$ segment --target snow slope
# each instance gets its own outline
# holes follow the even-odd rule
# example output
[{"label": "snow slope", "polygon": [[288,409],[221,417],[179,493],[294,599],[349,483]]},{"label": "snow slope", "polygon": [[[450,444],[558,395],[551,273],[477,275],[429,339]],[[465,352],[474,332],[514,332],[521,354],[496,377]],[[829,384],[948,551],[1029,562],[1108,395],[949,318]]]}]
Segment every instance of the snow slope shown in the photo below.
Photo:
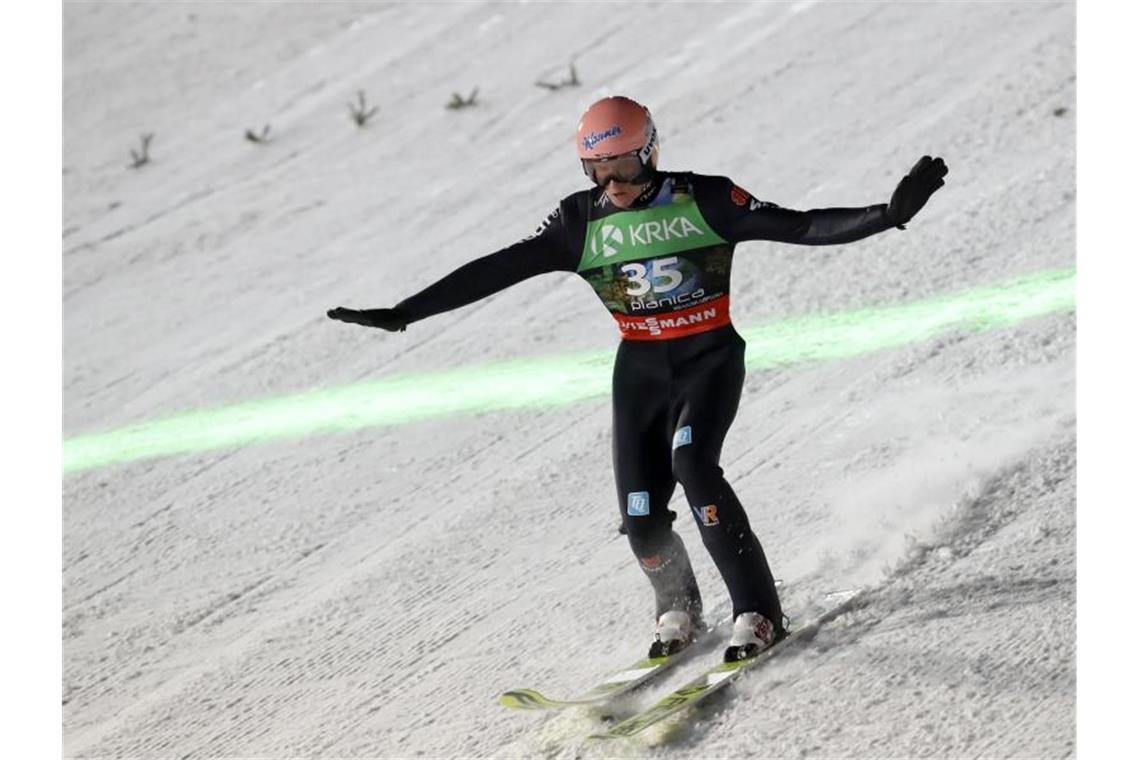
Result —
[{"label": "snow slope", "polygon": [[[577,278],[552,274],[391,336],[327,321],[327,307],[388,305],[468,260],[525,236],[561,197],[583,186],[570,144],[578,113],[597,96],[622,91],[650,104],[663,135],[662,166],[728,174],[759,197],[797,208],[881,202],[922,152],[946,157],[950,181],[907,230],[825,250],[750,243],[737,249],[732,309],[738,325],[924,298],[1074,264],[1074,5],[1065,3],[883,4],[798,2],[657,4],[65,3],[64,14],[64,399],[65,437],[195,409],[400,373],[615,347],[613,322]],[[652,626],[650,593],[615,526],[607,402],[603,399],[571,406],[463,416],[139,462],[67,475],[64,482],[64,741],[68,757],[597,755],[572,739],[593,728],[585,717],[506,714],[493,700],[500,690],[526,684],[568,694],[642,650]],[[827,591],[872,584],[870,602],[828,629],[806,650],[743,682],[670,745],[620,747],[631,756],[1068,756],[1074,743],[1074,316],[1063,312],[993,331],[952,333],[924,342],[838,361],[751,372],[723,462],[795,610],[807,610]],[[727,600],[692,526],[679,520],[713,617],[728,614]],[[380,109],[374,123],[358,131],[345,108],[361,88]],[[125,167],[141,133],[153,131],[152,163],[135,172]],[[532,82],[563,78],[572,59],[584,85],[549,93]],[[442,108],[451,94],[479,87],[479,105],[458,112]],[[253,146],[241,134],[269,123],[271,142]]]}]

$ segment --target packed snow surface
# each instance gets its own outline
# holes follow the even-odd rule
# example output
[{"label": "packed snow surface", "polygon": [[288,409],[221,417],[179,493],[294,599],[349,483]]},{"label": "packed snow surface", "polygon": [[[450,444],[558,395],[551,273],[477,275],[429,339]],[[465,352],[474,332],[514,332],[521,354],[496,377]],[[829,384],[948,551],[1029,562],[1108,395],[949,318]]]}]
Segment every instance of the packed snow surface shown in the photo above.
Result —
[{"label": "packed snow surface", "polygon": [[[1074,753],[1074,316],[1063,311],[995,330],[953,332],[899,349],[751,373],[722,462],[765,547],[793,620],[823,606],[829,592],[869,585],[867,602],[827,627],[807,647],[743,679],[668,737],[600,748],[580,741],[599,726],[588,714],[511,713],[495,703],[498,692],[525,685],[568,696],[644,652],[652,629],[651,592],[621,535],[610,466],[608,401],[469,415],[135,462],[70,474],[64,479],[64,740],[68,757],[702,756],[1057,757]],[[615,347],[617,330],[590,290],[569,274],[541,276],[470,307],[389,334],[328,321],[326,308],[388,306],[469,260],[526,236],[561,197],[584,187],[571,142],[578,114],[597,97],[624,92],[650,105],[662,134],[662,167],[728,175],[759,198],[798,208],[881,203],[922,153],[943,155],[949,181],[907,229],[828,249],[749,242],[737,248],[732,310],[739,325],[927,298],[1074,264],[1074,5],[1043,3],[196,3],[75,3],[64,4],[64,436],[107,430],[171,414],[404,373]],[[727,599],[678,489],[674,505],[713,619],[728,615]],[[359,90],[379,111],[363,129],[348,117]],[[147,165],[127,169],[144,133],[154,133]],[[582,86],[549,90],[533,83],[566,80],[573,61]],[[476,106],[450,111],[445,103],[478,87]],[[242,139],[270,125],[265,145]]]}]

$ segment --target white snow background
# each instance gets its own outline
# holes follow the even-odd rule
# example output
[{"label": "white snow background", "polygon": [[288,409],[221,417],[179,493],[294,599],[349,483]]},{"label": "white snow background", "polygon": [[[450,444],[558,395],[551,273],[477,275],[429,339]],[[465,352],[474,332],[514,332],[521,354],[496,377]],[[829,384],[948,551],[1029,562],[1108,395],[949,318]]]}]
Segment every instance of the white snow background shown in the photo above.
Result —
[{"label": "white snow background", "polygon": [[[743,756],[812,757],[1062,757],[1075,752],[1075,316],[1061,312],[990,332],[961,332],[848,360],[752,372],[722,462],[765,547],[793,619],[835,590],[872,585],[868,603],[826,628],[808,647],[737,684],[666,744],[582,745],[590,717],[508,713],[494,698],[518,685],[569,695],[642,653],[652,633],[651,593],[616,526],[607,399],[547,409],[476,414],[136,462],[70,474],[64,479],[63,744],[67,757]],[[662,135],[662,167],[728,175],[760,198],[796,208],[881,203],[920,154],[943,155],[949,181],[906,230],[826,249],[749,242],[736,249],[732,312],[738,325],[910,301],[1074,265],[1074,5],[1063,3],[320,4],[250,3],[64,4],[64,437],[187,411],[408,372],[615,347],[616,329],[589,289],[569,274],[533,279],[478,304],[389,334],[328,321],[327,307],[390,305],[467,261],[527,235],[560,198],[585,186],[571,143],[578,115],[596,97],[624,92],[650,105]],[[677,490],[674,505],[713,619],[728,614],[727,599]],[[359,130],[345,107],[363,89],[379,112]],[[142,132],[154,132],[150,164],[131,171],[127,153]],[[533,82],[563,78],[573,60],[583,85],[551,92]],[[477,106],[451,112],[444,103],[477,87]],[[270,142],[255,146],[241,135],[267,124]]]}]

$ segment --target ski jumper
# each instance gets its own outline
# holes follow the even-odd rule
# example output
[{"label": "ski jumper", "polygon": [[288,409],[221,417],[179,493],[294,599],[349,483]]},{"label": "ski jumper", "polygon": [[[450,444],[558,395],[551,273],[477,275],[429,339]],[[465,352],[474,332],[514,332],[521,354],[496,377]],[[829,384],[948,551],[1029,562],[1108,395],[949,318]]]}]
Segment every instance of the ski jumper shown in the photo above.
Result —
[{"label": "ski jumper", "polygon": [[630,545],[655,592],[657,614],[676,608],[701,616],[701,599],[684,545],[671,526],[675,514],[666,508],[677,483],[681,484],[704,543],[728,589],[735,614],[757,611],[782,628],[782,613],[772,574],[746,513],[719,467],[721,446],[736,413],[744,377],[744,342],[730,323],[729,308],[731,266],[735,244],[752,239],[823,246],[853,241],[891,228],[886,205],[795,211],[757,200],[725,177],[659,171],[633,207],[625,209],[613,205],[600,187],[567,196],[531,237],[461,267],[397,306],[411,322],[467,305],[530,277],[552,271],[575,272],[589,283],[616,321],[622,337],[613,371],[613,457],[619,508]]}]

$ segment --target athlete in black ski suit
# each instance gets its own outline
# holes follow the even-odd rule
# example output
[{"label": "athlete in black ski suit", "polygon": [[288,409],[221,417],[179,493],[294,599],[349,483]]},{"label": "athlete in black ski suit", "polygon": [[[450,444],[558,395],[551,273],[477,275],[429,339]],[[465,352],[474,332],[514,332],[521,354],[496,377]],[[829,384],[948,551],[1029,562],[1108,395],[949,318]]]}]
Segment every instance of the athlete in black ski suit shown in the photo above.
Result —
[{"label": "athlete in black ski suit", "polygon": [[819,246],[847,243],[906,223],[940,185],[947,169],[941,159],[923,158],[900,184],[889,205],[795,211],[758,200],[725,177],[653,171],[646,188],[629,207],[616,207],[601,186],[567,196],[531,237],[465,265],[391,309],[354,310],[339,308],[329,311],[331,318],[392,330],[471,303],[535,275],[555,271],[576,272],[590,284],[617,321],[622,337],[613,373],[613,454],[619,509],[632,549],[655,591],[657,614],[680,608],[700,619],[701,599],[685,548],[670,524],[675,515],[666,508],[677,482],[681,483],[705,545],[729,589],[734,613],[759,612],[780,629],[783,617],[772,574],[746,514],[719,466],[721,446],[736,413],[744,376],[744,342],[729,321],[730,272],[735,244],[754,239]]}]

